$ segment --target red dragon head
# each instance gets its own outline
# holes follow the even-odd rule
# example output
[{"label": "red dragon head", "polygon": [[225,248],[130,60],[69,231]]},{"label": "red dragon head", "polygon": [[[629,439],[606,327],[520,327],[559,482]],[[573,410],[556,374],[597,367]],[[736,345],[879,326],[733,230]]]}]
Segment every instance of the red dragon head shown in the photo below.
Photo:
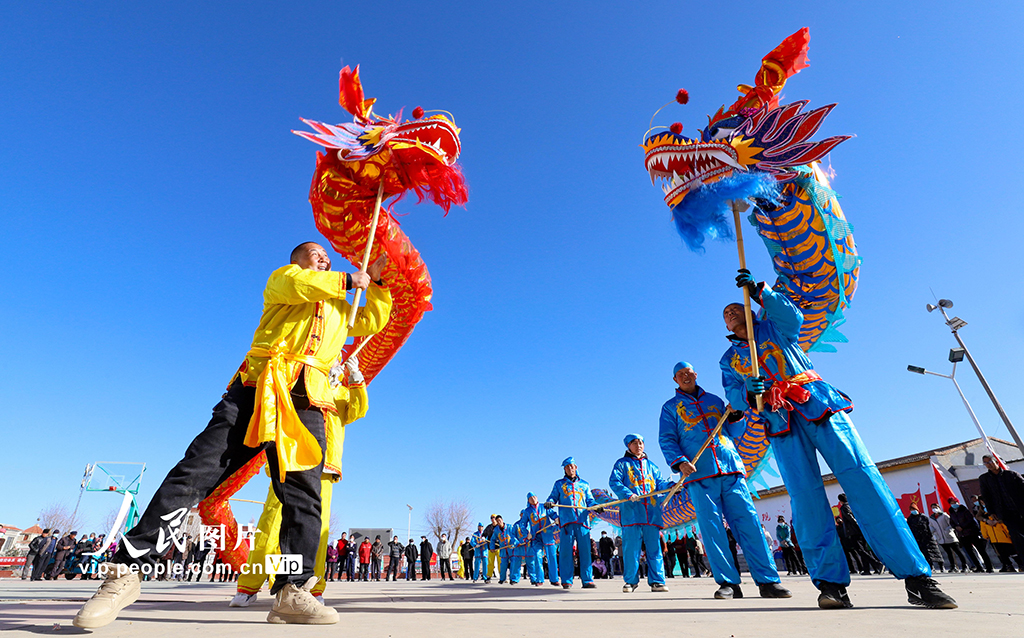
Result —
[{"label": "red dragon head", "polygon": [[460,130],[449,117],[441,114],[426,116],[419,106],[413,112],[414,119],[403,121],[401,110],[396,116],[380,117],[373,113],[372,107],[376,100],[364,98],[358,67],[354,70],[347,66],[340,73],[340,105],[355,117],[352,123],[334,125],[303,119],[314,131],[292,131],[297,135],[335,151],[324,160],[335,164],[336,169],[347,174],[354,183],[365,187],[369,194],[375,195],[383,175],[385,199],[414,190],[422,201],[425,195],[447,211],[451,206],[464,204],[467,199],[466,183],[456,163],[461,151]]},{"label": "red dragon head", "polygon": [[674,209],[690,194],[700,188],[736,174],[759,171],[773,176],[780,182],[797,176],[792,168],[821,159],[849,136],[838,136],[815,142],[809,140],[835,105],[828,105],[802,114],[806,101],[800,101],[779,107],[777,97],[788,78],[807,66],[808,29],[804,28],[787,38],[763,59],[753,86],[739,85],[741,96],[729,109],[720,108],[702,131],[699,140],[682,136],[680,126],[673,126],[673,130],[648,135],[644,141],[645,165],[653,183],[662,180],[665,203]]}]

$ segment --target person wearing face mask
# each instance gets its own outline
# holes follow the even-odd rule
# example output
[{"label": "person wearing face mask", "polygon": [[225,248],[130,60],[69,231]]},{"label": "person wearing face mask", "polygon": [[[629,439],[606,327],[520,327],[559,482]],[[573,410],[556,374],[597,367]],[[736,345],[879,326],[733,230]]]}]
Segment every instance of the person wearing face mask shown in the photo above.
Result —
[{"label": "person wearing face mask", "polygon": [[981,555],[985,571],[989,573],[993,573],[993,566],[987,552],[987,543],[981,535],[980,527],[973,513],[959,502],[955,497],[950,497],[948,501],[950,518],[955,532],[962,548],[966,553],[972,565],[974,572],[982,572],[982,566],[979,562],[975,551]]},{"label": "person wearing face mask", "polygon": [[[898,507],[896,500],[868,453],[848,414],[853,408],[852,400],[820,376],[799,343],[804,317],[802,311],[785,294],[755,280],[747,269],[740,269],[736,285],[747,290],[761,309],[748,332],[743,304],[731,303],[722,311],[730,345],[720,360],[723,389],[732,408],[745,411],[763,394],[765,408],[759,413],[767,422],[765,428],[776,461],[790,496],[795,531],[802,541],[806,565],[819,592],[818,605],[826,610],[852,607],[846,588],[851,578],[818,465],[818,453],[830,467],[850,500],[868,543],[895,577],[904,581],[908,602],[930,608],[953,609],[957,603],[939,588]],[[754,376],[752,355],[759,361],[760,376]],[[751,353],[750,341],[757,350]]]},{"label": "person wearing face mask", "polygon": [[910,514],[907,518],[908,525],[920,549],[932,569],[941,569],[943,565],[937,542],[932,532],[932,524],[928,517],[921,513],[917,505],[913,505],[910,510]]},{"label": "person wearing face mask", "polygon": [[[930,518],[934,523],[937,530],[936,537],[938,543],[945,553],[950,565],[950,572],[962,571],[967,572],[967,561],[961,550],[949,515],[942,511],[938,504],[932,504]],[[960,565],[959,571],[954,556],[959,557]]]},{"label": "person wearing face mask", "polygon": [[[276,575],[270,592],[277,596],[267,619],[270,623],[331,624],[338,622],[338,613],[315,599],[311,591],[317,580],[314,574],[321,530],[321,483],[327,439],[324,411],[337,411],[329,377],[331,366],[349,336],[369,336],[382,330],[390,319],[392,298],[381,279],[388,257],[382,256],[363,273],[331,272],[331,260],[324,248],[315,242],[304,242],[291,251],[290,263],[272,272],[264,289],[262,315],[250,348],[231,380],[206,427],[192,442],[181,461],[169,472],[134,528],[125,533],[111,564],[103,566],[104,581],[94,596],[83,605],[73,620],[75,627],[93,629],[110,624],[124,607],[138,599],[140,591],[139,571],[152,568],[162,553],[160,547],[169,528],[168,515],[191,508],[260,454],[266,454],[274,490],[282,503],[282,520],[279,544],[282,554],[299,554],[303,560],[300,573]],[[358,310],[354,327],[348,328],[347,289],[367,289],[367,305]]]}]

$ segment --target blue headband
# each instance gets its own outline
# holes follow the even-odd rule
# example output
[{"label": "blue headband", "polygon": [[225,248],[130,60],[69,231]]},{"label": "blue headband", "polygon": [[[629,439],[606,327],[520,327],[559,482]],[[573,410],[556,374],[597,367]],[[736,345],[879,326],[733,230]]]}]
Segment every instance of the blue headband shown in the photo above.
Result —
[{"label": "blue headband", "polygon": [[563,468],[569,465],[575,465],[574,457],[570,456],[563,460],[562,465]]},{"label": "blue headband", "polygon": [[632,433],[626,435],[623,440],[625,445],[628,447],[631,442],[638,439],[642,442],[644,441],[643,437],[638,434]]},{"label": "blue headband", "polygon": [[674,365],[673,372],[673,377],[681,370],[686,368],[693,369],[693,366],[689,363],[685,361],[681,361]]}]

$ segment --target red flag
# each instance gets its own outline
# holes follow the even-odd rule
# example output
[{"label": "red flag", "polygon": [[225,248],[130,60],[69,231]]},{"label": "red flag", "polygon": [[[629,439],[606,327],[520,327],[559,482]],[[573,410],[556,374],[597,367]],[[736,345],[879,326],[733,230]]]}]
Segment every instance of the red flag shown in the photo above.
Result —
[{"label": "red flag", "polygon": [[940,472],[937,466],[932,462],[933,473],[935,477],[938,500],[941,508],[944,510],[948,508],[948,503],[950,498],[957,499],[945,478]]}]

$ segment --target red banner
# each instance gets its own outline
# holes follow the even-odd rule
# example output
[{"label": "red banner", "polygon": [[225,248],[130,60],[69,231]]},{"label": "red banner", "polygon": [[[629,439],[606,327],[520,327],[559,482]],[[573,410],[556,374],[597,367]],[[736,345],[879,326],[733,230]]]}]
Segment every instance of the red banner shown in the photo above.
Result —
[{"label": "red banner", "polygon": [[0,567],[11,566],[24,566],[26,562],[26,557],[22,556],[23,557],[0,557]]}]

